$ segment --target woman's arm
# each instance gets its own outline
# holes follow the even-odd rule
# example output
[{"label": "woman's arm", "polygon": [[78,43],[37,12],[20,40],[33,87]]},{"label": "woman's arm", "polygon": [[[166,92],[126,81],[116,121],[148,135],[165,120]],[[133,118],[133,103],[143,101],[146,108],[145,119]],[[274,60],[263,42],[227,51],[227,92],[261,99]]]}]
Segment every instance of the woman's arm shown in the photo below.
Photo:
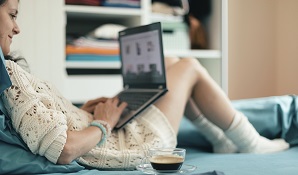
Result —
[{"label": "woman's arm", "polygon": [[[13,62],[8,62],[7,65],[10,77],[13,85],[5,91],[3,98],[4,98],[5,106],[8,110],[12,120],[13,127],[21,136],[24,141],[28,146],[32,153],[44,156],[53,163],[68,163],[91,150],[101,140],[102,136],[101,129],[94,126],[90,126],[80,131],[68,131],[68,120],[63,109],[60,109],[59,103],[55,107],[56,101],[63,98],[61,97],[53,98],[56,92],[52,88],[50,85],[44,83],[26,72]],[[103,97],[104,102],[100,102],[94,107],[93,116],[93,120],[101,120],[107,122],[113,129],[118,121],[123,110],[126,106],[126,103],[119,104],[119,100],[113,98],[105,101]]]},{"label": "woman's arm", "polygon": [[[67,140],[58,160],[58,164],[68,164],[77,158],[85,154],[95,147],[97,143],[99,143],[102,137],[102,133],[101,129],[95,126],[91,126],[81,131],[67,131]],[[127,103],[123,102],[119,105],[119,101],[116,97],[111,99],[108,99],[104,102],[99,102],[94,108],[94,120],[101,120],[107,122],[110,126],[112,130],[117,123],[119,119],[121,114],[127,105]]]},{"label": "woman's arm", "polygon": [[101,140],[102,136],[102,132],[99,128],[94,126],[91,126],[81,131],[67,131],[67,139],[64,147],[57,162],[59,164],[68,164],[72,162],[72,161],[90,151],[91,149],[95,147],[97,143]]}]

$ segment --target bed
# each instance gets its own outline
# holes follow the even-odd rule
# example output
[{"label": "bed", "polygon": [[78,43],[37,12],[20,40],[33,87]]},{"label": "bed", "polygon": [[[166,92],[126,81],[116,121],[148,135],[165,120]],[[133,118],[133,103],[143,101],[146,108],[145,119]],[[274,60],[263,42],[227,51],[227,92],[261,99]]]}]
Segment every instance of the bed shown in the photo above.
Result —
[{"label": "bed", "polygon": [[[298,111],[298,97],[294,95],[287,95],[283,96],[279,96],[238,100],[232,102],[235,107],[246,115],[250,121],[261,135],[271,139],[281,137],[287,140],[292,145],[290,149],[282,152],[269,154],[212,154],[210,145],[199,132],[188,120],[184,119],[181,124],[178,136],[178,147],[182,147],[187,149],[186,160],[184,164],[189,165],[193,165],[198,168],[189,174],[203,174],[248,175],[278,175],[282,174],[291,175],[298,174],[298,146],[298,121],[297,117]],[[139,170],[129,171],[106,171],[86,168],[73,161],[70,165],[55,165],[48,161],[43,157],[32,154],[19,136],[11,127],[10,121],[2,114],[0,118],[0,174],[37,174],[60,175],[64,174],[73,175],[88,175],[101,174],[106,175],[115,174],[119,175],[126,174],[134,175],[135,174],[142,174]]]}]

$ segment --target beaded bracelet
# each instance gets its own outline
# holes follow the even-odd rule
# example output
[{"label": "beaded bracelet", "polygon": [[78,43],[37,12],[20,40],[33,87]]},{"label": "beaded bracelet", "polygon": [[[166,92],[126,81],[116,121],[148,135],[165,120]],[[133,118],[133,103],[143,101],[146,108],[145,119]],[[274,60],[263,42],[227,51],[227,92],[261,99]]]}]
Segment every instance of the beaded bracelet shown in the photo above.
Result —
[{"label": "beaded bracelet", "polygon": [[90,125],[91,126],[95,126],[101,129],[102,133],[102,137],[100,141],[97,145],[100,146],[107,140],[107,138],[111,133],[111,129],[110,125],[106,122],[101,120],[95,120],[91,122]]},{"label": "beaded bracelet", "polygon": [[107,121],[99,120],[95,120],[93,121],[101,124],[105,127],[107,132],[107,136],[110,136],[111,132],[111,128],[109,124],[110,123],[105,122]]}]

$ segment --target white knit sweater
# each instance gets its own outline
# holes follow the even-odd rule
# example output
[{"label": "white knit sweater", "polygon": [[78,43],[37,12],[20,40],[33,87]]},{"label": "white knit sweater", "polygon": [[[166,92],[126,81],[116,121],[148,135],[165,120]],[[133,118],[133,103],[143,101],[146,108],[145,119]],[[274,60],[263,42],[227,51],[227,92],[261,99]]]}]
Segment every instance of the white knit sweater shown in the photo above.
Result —
[{"label": "white knit sweater", "polygon": [[[72,103],[64,98],[55,88],[48,83],[37,78],[27,72],[15,63],[11,61],[6,61],[6,66],[13,85],[5,91],[2,97],[6,109],[11,117],[13,126],[28,146],[32,153],[44,156],[53,163],[56,163],[65,144],[67,136],[66,130],[81,130],[88,127],[93,117],[91,114],[72,105]],[[100,147],[96,147],[81,157],[77,159],[78,162],[92,167],[106,169],[130,169],[135,167],[150,147],[172,147],[176,146],[176,137],[175,133],[165,117],[156,107],[152,106],[149,109],[142,113],[142,115],[131,122],[124,128],[113,132],[105,144]]]}]

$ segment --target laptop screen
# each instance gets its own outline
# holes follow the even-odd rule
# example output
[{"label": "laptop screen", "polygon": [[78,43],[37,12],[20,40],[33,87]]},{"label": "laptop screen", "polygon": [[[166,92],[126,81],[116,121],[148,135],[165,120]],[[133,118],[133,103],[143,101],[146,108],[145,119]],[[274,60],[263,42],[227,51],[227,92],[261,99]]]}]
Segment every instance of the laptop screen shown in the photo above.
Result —
[{"label": "laptop screen", "polygon": [[141,87],[154,88],[162,86],[165,87],[165,81],[164,60],[162,44],[160,23],[155,23],[144,26],[141,26],[127,29],[119,33],[120,50],[122,63],[122,71],[124,86],[129,85],[129,87]]}]

